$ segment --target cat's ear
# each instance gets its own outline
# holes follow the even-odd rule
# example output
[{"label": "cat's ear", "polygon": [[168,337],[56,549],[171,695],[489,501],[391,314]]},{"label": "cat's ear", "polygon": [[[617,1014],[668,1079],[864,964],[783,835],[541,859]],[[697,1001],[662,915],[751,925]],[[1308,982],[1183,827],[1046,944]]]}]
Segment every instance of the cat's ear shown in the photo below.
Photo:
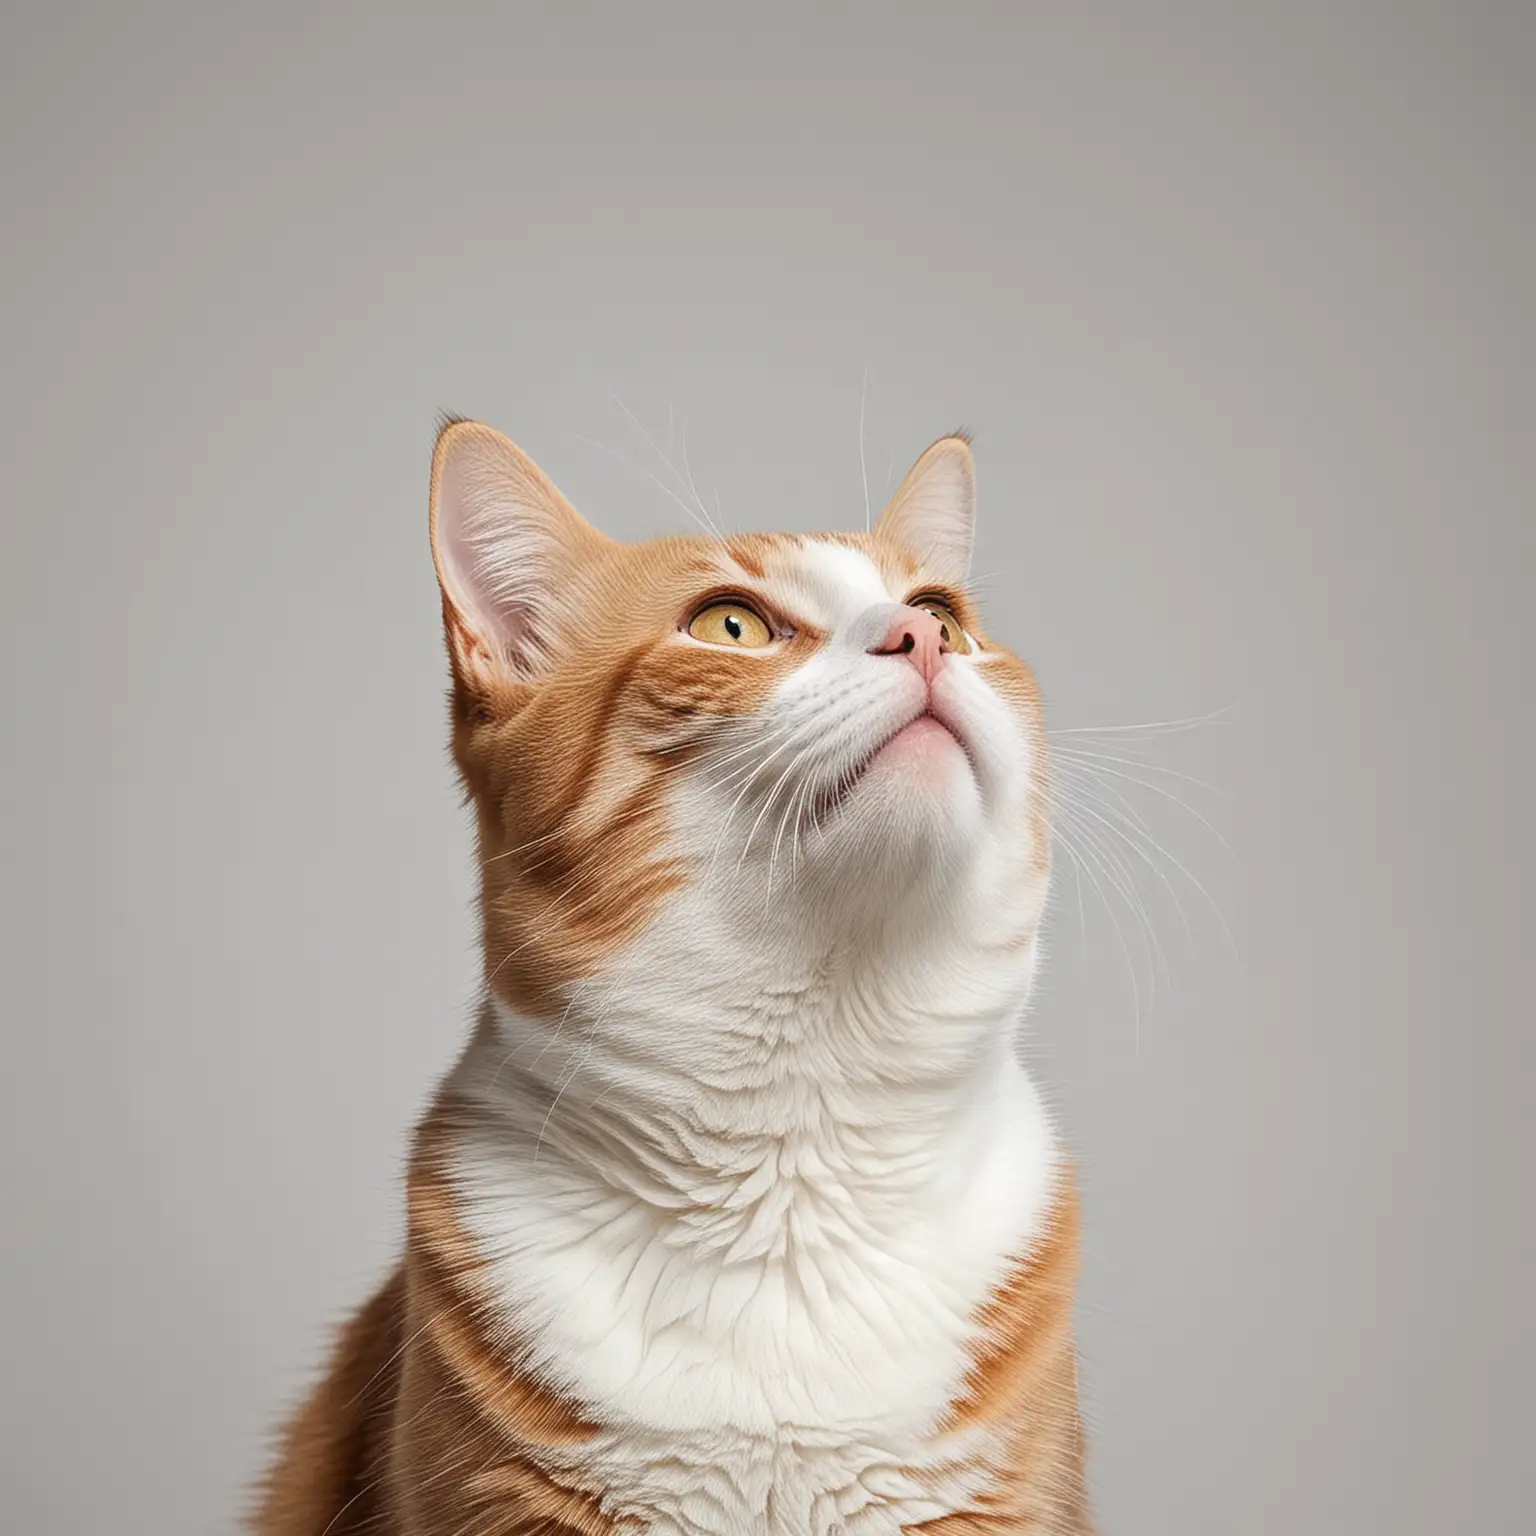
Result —
[{"label": "cat's ear", "polygon": [[975,517],[974,463],[968,437],[959,433],[939,439],[923,453],[901,483],[880,519],[876,532],[905,550],[936,580],[958,584],[965,580],[970,563]]},{"label": "cat's ear", "polygon": [[585,522],[531,459],[502,434],[480,423],[452,420],[439,432],[431,466],[430,527],[433,556],[442,591],[448,644],[457,675],[472,687],[534,679],[550,665],[565,609],[576,600],[579,576],[611,542]]}]

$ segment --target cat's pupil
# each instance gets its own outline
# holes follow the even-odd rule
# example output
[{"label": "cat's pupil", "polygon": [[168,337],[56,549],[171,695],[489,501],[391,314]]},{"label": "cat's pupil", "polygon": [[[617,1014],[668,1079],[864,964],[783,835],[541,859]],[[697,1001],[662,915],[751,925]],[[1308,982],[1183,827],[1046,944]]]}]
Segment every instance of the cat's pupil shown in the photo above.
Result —
[{"label": "cat's pupil", "polygon": [[731,637],[737,639],[741,638],[743,631],[743,626],[740,618],[735,615],[728,615],[724,621],[724,627]]}]

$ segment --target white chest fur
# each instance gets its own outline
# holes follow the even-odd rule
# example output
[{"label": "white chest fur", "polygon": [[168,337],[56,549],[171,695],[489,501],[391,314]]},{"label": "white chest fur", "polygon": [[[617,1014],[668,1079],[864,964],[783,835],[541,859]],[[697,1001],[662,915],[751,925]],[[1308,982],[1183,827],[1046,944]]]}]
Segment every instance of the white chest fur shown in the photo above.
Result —
[{"label": "white chest fur", "polygon": [[[1052,1134],[1032,1086],[1003,1040],[937,1127],[904,1096],[831,1115],[808,1111],[803,1126],[770,1135],[697,1123],[646,1145],[581,1111],[544,1124],[513,1107],[460,1134],[452,1169],[464,1219],[539,1375],[589,1408],[605,1432],[558,1461],[561,1474],[602,1493],[607,1511],[653,1533],[878,1536],[964,1506],[974,1486],[966,1442],[938,1437],[936,1427],[965,1380],[979,1309],[1010,1263],[1028,1252],[1046,1217],[1056,1160]],[[507,1098],[487,1085],[490,1050],[460,1068],[457,1085],[486,1108]]]}]

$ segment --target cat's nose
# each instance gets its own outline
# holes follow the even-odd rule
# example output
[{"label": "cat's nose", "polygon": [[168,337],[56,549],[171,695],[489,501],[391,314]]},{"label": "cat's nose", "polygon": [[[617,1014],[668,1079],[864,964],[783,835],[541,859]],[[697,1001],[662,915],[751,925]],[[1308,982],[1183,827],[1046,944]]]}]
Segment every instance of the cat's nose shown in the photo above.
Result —
[{"label": "cat's nose", "polygon": [[870,648],[870,653],[903,656],[920,672],[926,682],[931,683],[941,664],[944,654],[949,650],[941,621],[927,610],[903,606],[897,612],[882,641]]}]

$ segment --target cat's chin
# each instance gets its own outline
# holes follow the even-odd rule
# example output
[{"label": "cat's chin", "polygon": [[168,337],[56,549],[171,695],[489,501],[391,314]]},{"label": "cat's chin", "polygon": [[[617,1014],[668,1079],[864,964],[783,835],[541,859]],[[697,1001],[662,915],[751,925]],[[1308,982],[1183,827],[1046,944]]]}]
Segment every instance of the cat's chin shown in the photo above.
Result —
[{"label": "cat's chin", "polygon": [[930,869],[937,875],[976,846],[985,829],[980,787],[967,752],[945,726],[924,715],[900,731],[879,750],[839,802],[825,829],[829,847],[887,873],[913,878]]}]

